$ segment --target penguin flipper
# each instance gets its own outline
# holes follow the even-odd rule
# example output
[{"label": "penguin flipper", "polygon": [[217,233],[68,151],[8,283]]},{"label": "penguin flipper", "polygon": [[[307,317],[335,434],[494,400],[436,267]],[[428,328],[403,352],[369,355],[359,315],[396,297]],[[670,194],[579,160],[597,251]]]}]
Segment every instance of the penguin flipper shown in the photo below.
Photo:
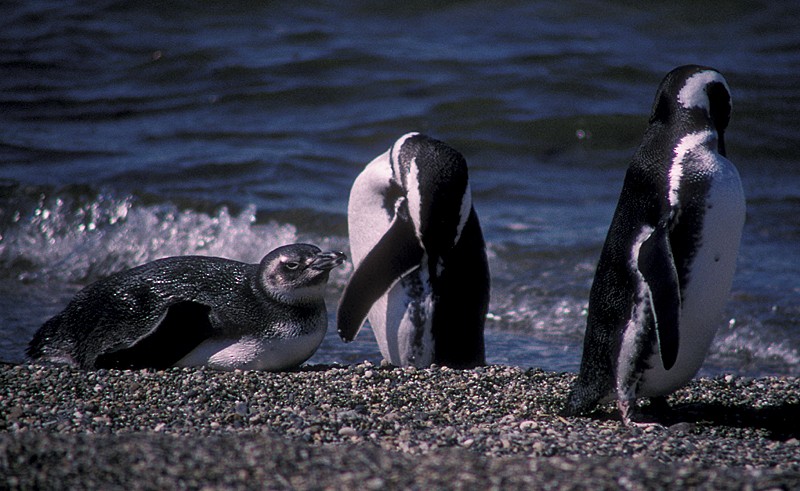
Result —
[{"label": "penguin flipper", "polygon": [[337,329],[340,336],[346,343],[353,340],[363,324],[372,305],[394,285],[403,275],[419,266],[424,250],[417,239],[413,225],[408,218],[398,213],[387,231],[365,257],[353,273],[342,295],[337,312]]},{"label": "penguin flipper", "polygon": [[661,358],[665,370],[669,370],[675,363],[678,355],[679,343],[679,328],[681,304],[679,279],[673,256],[666,224],[659,224],[653,232],[641,245],[638,258],[638,268],[649,288],[649,296]]},{"label": "penguin flipper", "polygon": [[209,315],[212,309],[207,305],[192,301],[182,301],[169,305],[160,319],[148,332],[128,346],[101,354],[95,359],[94,368],[136,369],[147,368],[164,369],[172,366],[195,348],[212,334],[213,328]]}]

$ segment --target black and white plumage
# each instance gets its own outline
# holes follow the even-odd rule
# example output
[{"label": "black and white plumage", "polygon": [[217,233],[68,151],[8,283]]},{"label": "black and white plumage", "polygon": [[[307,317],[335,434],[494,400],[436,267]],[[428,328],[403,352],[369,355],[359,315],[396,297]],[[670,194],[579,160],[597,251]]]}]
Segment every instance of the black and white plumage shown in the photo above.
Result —
[{"label": "black and white plumage", "polygon": [[322,252],[315,245],[293,244],[277,248],[265,256],[259,264],[248,264],[216,257],[184,256],[161,259],[115,274],[92,284],[77,293],[64,310],[43,324],[30,342],[27,353],[33,361],[71,364],[84,368],[164,368],[172,366],[203,366],[224,370],[242,369],[279,370],[297,366],[312,356],[321,342],[327,329],[327,315],[323,295],[331,269],[343,263],[345,256],[339,252]]},{"label": "black and white plumage", "polygon": [[629,425],[637,397],[662,397],[691,381],[701,366],[718,327],[730,291],[745,217],[745,200],[738,172],[725,155],[724,133],[732,113],[729,88],[721,73],[711,68],[691,65],[675,68],[663,80],[657,92],[649,124],[642,143],[629,166],[592,285],[580,373],[568,399],[565,413],[571,415],[589,412],[599,401],[616,399],[624,422]]},{"label": "black and white plumage", "polygon": [[418,133],[409,133],[397,140],[391,148],[368,164],[353,184],[348,207],[349,238],[355,270],[344,292],[338,308],[338,331],[343,340],[352,341],[368,316],[383,357],[394,365],[423,367],[436,364],[459,368],[471,367],[486,364],[483,332],[489,301],[490,280],[484,240],[476,212],[473,208],[466,161],[461,154],[442,142]]}]

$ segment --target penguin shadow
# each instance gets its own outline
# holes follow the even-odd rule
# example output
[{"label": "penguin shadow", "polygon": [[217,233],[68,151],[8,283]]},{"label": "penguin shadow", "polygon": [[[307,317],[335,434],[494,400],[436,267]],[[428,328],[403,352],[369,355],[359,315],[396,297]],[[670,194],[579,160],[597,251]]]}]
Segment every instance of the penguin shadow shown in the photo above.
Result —
[{"label": "penguin shadow", "polygon": [[[647,424],[655,423],[662,426],[671,433],[684,433],[693,432],[699,427],[722,426],[736,428],[767,431],[766,438],[775,441],[786,441],[792,439],[800,439],[800,403],[795,402],[757,408],[752,406],[730,405],[714,402],[710,403],[698,402],[676,403],[669,404],[665,399],[651,399],[649,403],[645,402],[637,408],[635,421]],[[619,413],[609,405],[605,408],[599,408],[585,416],[596,421],[617,421],[621,423]]]},{"label": "penguin shadow", "polygon": [[[663,426],[668,431],[676,433],[692,432],[699,426],[723,426],[735,428],[761,430],[766,431],[768,440],[783,441],[800,438],[800,403],[787,403],[775,406],[768,406],[759,408],[748,406],[697,402],[668,404],[665,400],[652,399],[649,404],[645,403],[637,409],[635,420],[644,423],[656,423]],[[616,410],[605,410],[599,409],[587,416],[598,421],[619,421],[619,416]]]},{"label": "penguin shadow", "polygon": [[654,406],[656,419],[669,428],[686,426],[680,424],[722,426],[746,429],[764,430],[768,433],[767,438],[777,441],[784,441],[792,439],[800,439],[800,403],[795,402],[778,405],[759,407],[713,403],[694,402],[674,404],[665,409],[658,404]]}]

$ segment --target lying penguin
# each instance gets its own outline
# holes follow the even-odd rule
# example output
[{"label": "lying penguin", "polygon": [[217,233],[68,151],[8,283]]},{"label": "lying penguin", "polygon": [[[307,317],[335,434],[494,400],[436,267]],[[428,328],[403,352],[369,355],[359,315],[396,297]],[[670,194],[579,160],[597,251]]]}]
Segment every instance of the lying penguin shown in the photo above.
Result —
[{"label": "lying penguin", "polygon": [[343,263],[345,256],[340,252],[323,252],[314,245],[293,244],[277,248],[265,256],[259,264],[248,264],[216,257],[184,256],[161,259],[116,274],[87,286],[76,295],[63,311],[44,323],[30,342],[27,353],[33,361],[71,364],[84,368],[164,368],[174,366],[206,366],[217,369],[281,370],[297,366],[312,356],[322,341],[327,328],[327,315],[323,294],[331,269]]},{"label": "lying penguin", "polygon": [[417,133],[409,133],[397,140],[391,148],[368,164],[353,184],[348,205],[349,238],[355,269],[340,301],[337,317],[338,331],[343,340],[352,341],[368,316],[383,358],[394,365],[424,367],[435,363],[457,368],[465,368],[486,364],[483,331],[488,307],[490,283],[485,244],[477,215],[472,205],[466,162],[462,155],[442,142]]},{"label": "lying penguin", "polygon": [[569,396],[565,412],[568,416],[589,412],[599,401],[616,399],[623,421],[629,425],[637,397],[664,397],[689,382],[699,370],[715,334],[730,291],[745,217],[745,200],[738,172],[725,155],[724,133],[731,115],[731,100],[728,85],[721,74],[712,68],[690,65],[676,68],[661,81],[644,138],[627,171],[620,198],[600,257],[590,295],[586,333],[579,376]]}]

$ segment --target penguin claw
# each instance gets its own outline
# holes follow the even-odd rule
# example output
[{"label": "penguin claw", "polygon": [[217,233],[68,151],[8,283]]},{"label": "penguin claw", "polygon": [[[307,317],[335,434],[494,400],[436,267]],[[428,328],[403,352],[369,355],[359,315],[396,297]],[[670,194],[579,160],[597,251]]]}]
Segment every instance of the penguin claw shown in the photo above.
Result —
[{"label": "penguin claw", "polygon": [[638,428],[641,429],[646,429],[650,428],[659,429],[666,429],[666,427],[660,423],[656,422],[647,422],[633,421],[629,419],[625,423],[624,421],[625,426]]},{"label": "penguin claw", "polygon": [[665,429],[665,426],[657,422],[652,422],[634,421],[633,419],[635,411],[635,401],[629,400],[618,400],[617,404],[623,423],[626,427],[634,427],[642,429],[651,428]]}]

